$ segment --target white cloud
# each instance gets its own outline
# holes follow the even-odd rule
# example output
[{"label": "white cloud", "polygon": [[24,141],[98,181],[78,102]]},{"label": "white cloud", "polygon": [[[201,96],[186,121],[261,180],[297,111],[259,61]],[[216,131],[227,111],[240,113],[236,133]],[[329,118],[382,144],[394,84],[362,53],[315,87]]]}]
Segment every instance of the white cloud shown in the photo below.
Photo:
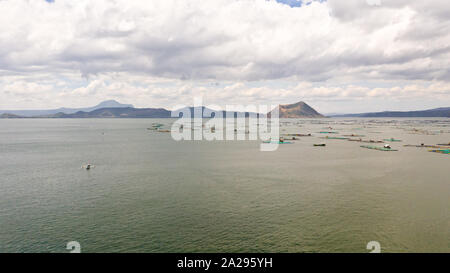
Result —
[{"label": "white cloud", "polygon": [[[447,85],[450,79],[450,7],[445,0],[416,1],[396,0],[389,1],[343,0],[314,1],[300,8],[292,8],[274,1],[256,0],[154,0],[150,1],[106,0],[56,0],[53,4],[42,0],[1,0],[0,5],[0,90],[2,94],[1,107],[19,107],[23,105],[46,106],[55,103],[85,103],[84,96],[98,99],[115,97],[127,102],[152,106],[201,94],[224,100],[234,100],[238,97],[249,101],[327,98],[331,99],[390,96],[398,97],[402,93],[405,98],[430,95],[449,96]],[[28,91],[26,100],[30,101],[34,91],[36,99],[28,103],[17,99]],[[301,81],[305,88],[291,89],[283,86],[295,86]],[[439,91],[427,88],[434,85],[447,86]],[[427,87],[415,89],[404,90],[404,85]],[[272,86],[265,86],[266,81],[272,81]],[[402,92],[393,92],[394,88],[401,88]],[[81,97],[72,101],[72,95]]]}]

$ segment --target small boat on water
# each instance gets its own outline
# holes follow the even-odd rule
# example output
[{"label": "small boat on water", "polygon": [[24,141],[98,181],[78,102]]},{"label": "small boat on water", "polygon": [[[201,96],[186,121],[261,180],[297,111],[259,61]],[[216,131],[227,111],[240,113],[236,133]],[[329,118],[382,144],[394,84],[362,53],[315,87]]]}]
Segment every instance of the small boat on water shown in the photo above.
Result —
[{"label": "small boat on water", "polygon": [[351,135],[343,135],[346,137],[364,137],[365,135],[349,134]]},{"label": "small boat on water", "polygon": [[94,165],[90,164],[85,164],[87,165],[83,165],[82,168],[88,170],[89,170],[95,167]]},{"label": "small boat on water", "polygon": [[284,141],[263,141],[264,144],[294,144],[294,142]]},{"label": "small boat on water", "polygon": [[152,127],[146,129],[149,130],[158,130],[164,125],[160,123],[152,123]]},{"label": "small boat on water", "polygon": [[417,145],[402,145],[405,147],[410,147],[425,148],[441,148],[441,146],[435,145],[426,145],[422,143],[423,144]]},{"label": "small boat on water", "polygon": [[327,136],[326,137],[322,137],[320,138],[325,139],[340,140],[347,140],[350,138],[344,137],[331,137]]},{"label": "small boat on water", "polygon": [[325,144],[314,144],[315,147],[324,147],[327,145]]},{"label": "small boat on water", "polygon": [[160,127],[164,125],[160,123],[159,123],[152,123],[152,126],[155,127]]},{"label": "small boat on water", "polygon": [[363,145],[359,147],[370,149],[382,151],[399,151],[397,150],[390,148],[390,146],[386,146],[382,147],[367,145]]},{"label": "small boat on water", "polygon": [[282,134],[285,136],[291,136],[296,137],[294,136],[299,137],[308,137],[313,135],[310,134]]},{"label": "small boat on water", "polygon": [[294,142],[285,141],[284,137],[280,137],[278,141],[275,140],[275,141],[271,139],[272,140],[267,141],[263,141],[263,143],[268,144],[294,144]]},{"label": "small boat on water", "polygon": [[360,142],[367,143],[384,143],[384,141],[372,140],[364,140]]},{"label": "small boat on water", "polygon": [[321,134],[338,134],[338,132],[328,131],[322,131],[317,133]]}]

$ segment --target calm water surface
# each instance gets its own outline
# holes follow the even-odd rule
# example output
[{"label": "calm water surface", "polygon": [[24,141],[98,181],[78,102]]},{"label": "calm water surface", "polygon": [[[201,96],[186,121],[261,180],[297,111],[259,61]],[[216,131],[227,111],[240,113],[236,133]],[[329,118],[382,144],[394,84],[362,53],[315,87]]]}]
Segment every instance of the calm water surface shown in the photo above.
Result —
[{"label": "calm water surface", "polygon": [[[428,120],[356,119],[296,120],[281,127],[283,133],[313,133],[312,137],[304,138],[291,145],[281,145],[276,152],[259,152],[259,141],[174,142],[169,134],[145,130],[156,120],[148,119],[90,119],[74,120],[52,119],[25,119],[21,120],[0,120],[0,252],[67,252],[65,247],[68,241],[80,241],[83,252],[368,252],[365,245],[370,241],[380,241],[383,252],[450,252],[450,156],[430,152],[425,148],[403,147],[403,144],[433,144],[450,142],[450,119]],[[361,143],[338,140],[319,139],[323,134],[314,134],[329,126],[343,134],[363,134],[372,139],[397,138],[404,142],[391,144],[399,152],[383,152],[360,148]],[[88,172],[80,167],[88,162],[96,167]],[[313,147],[312,143],[326,143],[328,147]],[[157,120],[169,126],[172,120]],[[413,132],[413,128],[432,133]]]}]

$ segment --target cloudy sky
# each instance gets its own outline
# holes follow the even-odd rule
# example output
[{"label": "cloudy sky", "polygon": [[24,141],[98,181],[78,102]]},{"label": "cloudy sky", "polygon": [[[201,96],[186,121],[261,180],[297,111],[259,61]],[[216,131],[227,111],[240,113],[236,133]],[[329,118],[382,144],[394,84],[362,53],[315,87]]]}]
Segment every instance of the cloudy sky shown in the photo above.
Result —
[{"label": "cloudy sky", "polygon": [[408,110],[450,106],[450,6],[447,0],[330,0],[325,1],[267,0],[94,0],[0,0],[0,109],[35,109],[89,106],[110,98],[139,107],[169,107],[179,104],[193,104],[193,96],[203,96],[205,104],[259,104],[292,103],[302,100],[324,113],[341,113],[392,110]]}]

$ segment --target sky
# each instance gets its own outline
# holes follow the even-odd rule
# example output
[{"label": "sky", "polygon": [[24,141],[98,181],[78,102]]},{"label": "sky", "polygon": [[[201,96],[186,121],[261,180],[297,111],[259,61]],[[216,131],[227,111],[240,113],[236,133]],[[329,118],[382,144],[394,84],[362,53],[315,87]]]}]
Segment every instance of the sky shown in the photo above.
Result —
[{"label": "sky", "polygon": [[172,107],[179,104],[192,105],[194,97],[202,97],[205,104],[227,105],[270,104],[285,104],[304,101],[322,113],[352,113],[391,110],[416,110],[450,106],[450,7],[447,0],[330,0],[326,1],[266,0],[154,0],[150,1],[128,0],[0,0],[0,109],[40,109],[89,106],[111,99],[141,107]]}]

